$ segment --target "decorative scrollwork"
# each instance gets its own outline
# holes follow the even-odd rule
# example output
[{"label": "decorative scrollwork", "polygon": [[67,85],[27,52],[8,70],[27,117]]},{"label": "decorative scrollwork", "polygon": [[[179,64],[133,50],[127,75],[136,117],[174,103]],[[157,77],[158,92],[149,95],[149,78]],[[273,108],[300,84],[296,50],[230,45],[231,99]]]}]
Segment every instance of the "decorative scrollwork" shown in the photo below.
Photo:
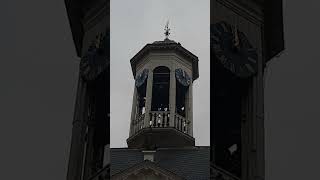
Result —
[{"label": "decorative scrollwork", "polygon": [[180,83],[184,86],[189,86],[191,82],[191,79],[189,75],[183,70],[179,68],[180,69],[176,69],[175,72],[176,79],[177,79],[179,83]]},{"label": "decorative scrollwork", "polygon": [[86,80],[90,81],[95,79],[104,71],[107,66],[107,57],[106,53],[107,49],[107,42],[105,36],[102,37],[102,35],[98,35],[95,41],[93,41],[88,49],[88,50],[82,58],[80,62],[80,73],[82,77]]},{"label": "decorative scrollwork", "polygon": [[148,69],[144,69],[140,74],[136,76],[136,80],[135,83],[136,87],[140,87],[143,83],[144,85],[145,80],[147,79],[149,70]]}]

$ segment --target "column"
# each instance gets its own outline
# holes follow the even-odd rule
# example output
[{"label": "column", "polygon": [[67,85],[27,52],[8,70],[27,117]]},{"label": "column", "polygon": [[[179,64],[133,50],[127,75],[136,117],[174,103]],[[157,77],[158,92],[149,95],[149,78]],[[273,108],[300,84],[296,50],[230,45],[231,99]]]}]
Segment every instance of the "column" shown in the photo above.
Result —
[{"label": "column", "polygon": [[252,85],[251,100],[250,104],[251,108],[250,115],[251,116],[250,123],[250,128],[249,132],[250,138],[250,144],[248,156],[248,179],[251,180],[257,179],[262,180],[265,178],[265,169],[264,142],[265,144],[264,137],[264,100],[263,67],[263,61],[261,56],[258,61],[258,71],[257,75],[252,78]]},{"label": "column", "polygon": [[169,101],[170,118],[169,126],[172,127],[174,127],[174,121],[176,109],[176,84],[175,71],[174,67],[172,67],[170,73],[170,78]]},{"label": "column", "polygon": [[191,136],[193,136],[193,82],[191,82],[189,86],[189,88],[186,96],[188,97],[188,101],[187,102],[188,104],[186,105],[187,109],[187,119],[188,117],[187,121],[189,122],[188,127],[188,134]]},{"label": "column", "polygon": [[94,153],[94,149],[95,145],[94,144],[94,140],[95,126],[94,119],[92,119],[92,114],[89,114],[90,117],[87,124],[88,124],[87,141],[86,145],[86,149],[85,153],[86,153],[84,161],[84,172],[83,179],[88,179],[95,173],[94,168],[95,168]]},{"label": "column", "polygon": [[134,92],[132,104],[131,118],[130,125],[130,131],[129,136],[133,135],[134,131],[133,127],[134,129],[133,123],[136,119],[137,107],[137,89],[135,85],[134,88]]},{"label": "column", "polygon": [[258,73],[256,79],[256,107],[255,122],[256,120],[255,126],[256,129],[255,132],[256,139],[255,137],[256,151],[256,158],[255,162],[257,169],[256,167],[255,175],[256,179],[263,180],[265,177],[265,141],[264,137],[265,132],[264,127],[264,81],[263,77],[264,67],[264,60],[262,56],[258,62]]},{"label": "column", "polygon": [[72,133],[71,147],[70,151],[68,169],[67,176],[67,180],[77,180],[81,179],[83,171],[84,150],[85,138],[86,129],[87,111],[88,98],[87,89],[87,83],[83,81],[81,77],[79,75],[78,83],[77,94],[75,106]]},{"label": "column", "polygon": [[249,167],[251,163],[249,159],[250,159],[251,152],[252,132],[252,111],[253,93],[252,86],[253,88],[252,81],[251,81],[247,88],[247,95],[243,95],[242,98],[242,107],[241,112],[242,110],[241,125],[241,163],[242,179],[250,179],[251,169],[249,169]]},{"label": "column", "polygon": [[150,114],[149,114],[151,110],[152,94],[153,78],[153,70],[151,70],[149,69],[148,77],[147,82],[146,98],[145,107],[146,108],[144,122],[144,127],[149,127],[150,123],[149,120],[150,122]]}]

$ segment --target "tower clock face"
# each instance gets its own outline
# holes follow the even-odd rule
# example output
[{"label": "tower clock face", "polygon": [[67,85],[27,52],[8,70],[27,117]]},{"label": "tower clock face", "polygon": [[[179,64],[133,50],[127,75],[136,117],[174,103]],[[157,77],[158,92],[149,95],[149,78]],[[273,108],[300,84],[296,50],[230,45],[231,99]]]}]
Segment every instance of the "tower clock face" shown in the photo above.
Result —
[{"label": "tower clock face", "polygon": [[149,73],[148,69],[144,69],[138,76],[137,74],[135,81],[136,79],[135,83],[136,87],[139,87],[144,83],[148,76],[148,71]]},{"label": "tower clock face", "polygon": [[223,21],[213,25],[211,28],[211,34],[210,32],[211,40],[211,46],[214,53],[217,58],[225,68],[240,77],[245,78],[251,76],[257,72],[257,64],[258,58],[257,49],[252,46],[244,33],[238,30],[236,26],[233,26]]},{"label": "tower clock face", "polygon": [[91,44],[87,52],[85,53],[80,62],[80,73],[82,77],[86,80],[90,81],[96,79],[100,73],[101,74],[104,71],[108,64],[107,57],[107,49],[106,45],[107,45],[105,37],[104,36],[99,44],[100,45],[95,45]]},{"label": "tower clock face", "polygon": [[188,86],[190,85],[191,79],[187,73],[188,72],[186,72],[183,70],[179,68],[180,69],[176,69],[175,72],[177,80],[184,86]]}]

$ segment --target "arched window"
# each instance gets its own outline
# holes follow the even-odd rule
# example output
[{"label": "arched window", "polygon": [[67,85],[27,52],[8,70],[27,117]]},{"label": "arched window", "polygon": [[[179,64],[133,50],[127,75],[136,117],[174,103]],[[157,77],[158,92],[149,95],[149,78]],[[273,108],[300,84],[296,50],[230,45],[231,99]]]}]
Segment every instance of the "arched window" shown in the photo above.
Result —
[{"label": "arched window", "polygon": [[151,110],[154,111],[169,111],[169,97],[170,77],[170,70],[168,67],[162,66],[158,66],[160,67],[156,67],[153,71],[153,78],[152,97],[152,101]]}]

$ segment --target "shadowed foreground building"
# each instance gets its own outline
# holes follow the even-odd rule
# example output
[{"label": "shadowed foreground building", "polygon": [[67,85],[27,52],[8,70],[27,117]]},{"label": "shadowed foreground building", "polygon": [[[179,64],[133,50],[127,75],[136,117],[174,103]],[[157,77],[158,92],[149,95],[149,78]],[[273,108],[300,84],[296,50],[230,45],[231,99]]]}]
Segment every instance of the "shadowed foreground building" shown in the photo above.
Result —
[{"label": "shadowed foreground building", "polygon": [[109,17],[109,1],[103,0],[65,0],[66,8],[70,24],[77,55],[80,59],[79,68],[79,75],[74,114],[71,144],[68,167],[67,180],[87,180],[96,178],[97,173],[102,179],[101,170],[105,173],[103,178],[108,179],[108,155],[106,150],[109,146],[110,142],[109,133],[109,103],[110,95],[109,91],[110,81],[110,69],[109,64],[110,60],[109,35],[110,30],[109,26],[110,22]]},{"label": "shadowed foreground building", "polygon": [[267,62],[284,50],[282,7],[282,0],[210,0],[210,16],[211,69],[212,75],[211,82],[211,103],[212,111],[210,124],[211,138],[211,178],[219,180],[232,180],[236,179],[251,180],[261,180],[265,179],[265,157],[264,114],[264,70],[267,65]]}]

